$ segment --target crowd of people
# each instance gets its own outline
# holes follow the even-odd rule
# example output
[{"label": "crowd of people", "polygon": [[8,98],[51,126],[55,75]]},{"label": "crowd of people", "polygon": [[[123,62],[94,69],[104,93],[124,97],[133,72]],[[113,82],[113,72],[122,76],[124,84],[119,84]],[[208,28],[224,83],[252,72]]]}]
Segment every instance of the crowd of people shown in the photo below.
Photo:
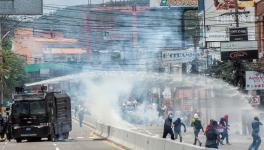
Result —
[{"label": "crowd of people", "polygon": [[[201,131],[203,132],[206,138],[205,147],[218,149],[219,145],[225,145],[223,144],[231,145],[229,139],[229,117],[226,113],[223,117],[221,117],[219,121],[212,119],[210,121],[208,125],[204,128],[198,114],[196,113],[195,113],[191,122],[191,126],[193,129],[194,143],[192,144],[202,146],[202,141],[201,141],[199,136]],[[169,135],[172,140],[176,140],[179,136],[181,143],[183,140],[182,131],[182,127],[184,128],[184,132],[186,132],[186,126],[181,120],[181,118],[177,118],[174,122],[173,117],[173,113],[170,112],[165,120],[163,134],[163,138],[165,138]],[[253,141],[248,150],[258,150],[259,147],[261,143],[261,138],[259,134],[262,123],[260,122],[258,117],[254,117],[254,118],[251,124]]]}]

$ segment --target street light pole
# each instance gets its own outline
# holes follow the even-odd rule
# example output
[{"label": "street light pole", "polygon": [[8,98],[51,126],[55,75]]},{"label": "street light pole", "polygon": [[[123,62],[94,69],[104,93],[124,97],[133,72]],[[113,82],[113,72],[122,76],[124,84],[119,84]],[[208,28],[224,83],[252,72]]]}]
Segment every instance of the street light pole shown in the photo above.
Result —
[{"label": "street light pole", "polygon": [[[2,22],[0,22],[0,65],[4,64],[3,63],[3,54],[2,43],[4,36],[2,39]],[[3,73],[1,73],[0,78],[1,78],[0,85],[1,86],[0,89],[1,97],[0,95],[1,100],[0,101],[1,111],[2,113],[3,101],[3,89],[4,91],[3,86]]]}]

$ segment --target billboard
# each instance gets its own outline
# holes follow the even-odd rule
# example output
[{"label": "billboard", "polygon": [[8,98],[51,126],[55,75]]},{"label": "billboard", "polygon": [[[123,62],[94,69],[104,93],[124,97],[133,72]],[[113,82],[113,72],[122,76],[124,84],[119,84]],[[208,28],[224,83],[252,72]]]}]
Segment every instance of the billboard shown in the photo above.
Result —
[{"label": "billboard", "polygon": [[[214,0],[214,7],[218,10],[224,9],[225,10],[232,9],[236,8],[235,0]],[[238,1],[238,9],[245,9],[247,7],[253,7],[254,5],[254,0],[242,0]]]},{"label": "billboard", "polygon": [[246,71],[246,90],[263,90],[264,88],[264,74],[262,73],[261,73],[254,71]]},{"label": "billboard", "polygon": [[43,0],[0,0],[0,15],[42,15],[43,13]]},{"label": "billboard", "polygon": [[[205,31],[206,35],[205,37],[207,42],[216,42],[229,41],[230,39],[229,34],[230,28],[235,28],[236,25],[234,17],[231,15],[224,15],[222,14],[229,13],[233,13],[235,12],[233,0],[204,0],[205,2],[205,24]],[[245,27],[249,27],[247,33],[248,31],[248,40],[255,40],[255,31],[256,33],[255,26],[255,8],[253,7],[245,7],[241,5],[239,8],[241,9],[240,12],[244,12],[245,11],[250,13],[246,15],[239,15],[239,23],[241,28]]]},{"label": "billboard", "polygon": [[150,0],[150,7],[152,8],[167,7],[198,7],[198,0]]}]

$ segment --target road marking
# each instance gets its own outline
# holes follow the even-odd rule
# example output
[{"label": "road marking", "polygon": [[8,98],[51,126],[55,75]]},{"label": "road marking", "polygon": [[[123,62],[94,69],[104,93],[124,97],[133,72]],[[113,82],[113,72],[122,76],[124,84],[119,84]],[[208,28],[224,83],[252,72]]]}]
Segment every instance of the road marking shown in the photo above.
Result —
[{"label": "road marking", "polygon": [[54,143],[52,144],[55,146],[58,144]]},{"label": "road marking", "polygon": [[[120,146],[118,146],[118,145],[106,140],[107,141],[103,141],[103,143],[107,144],[112,147],[118,150],[126,150]],[[83,124],[83,127],[86,127],[91,130],[90,137],[90,139],[92,135],[93,137],[91,138],[98,138],[100,137],[95,134],[95,129],[86,124]],[[73,119],[75,121],[73,122],[79,123],[77,120]]]},{"label": "road marking", "polygon": [[56,150],[60,150],[57,146],[56,149]]},{"label": "road marking", "polygon": [[85,137],[76,137],[79,139],[83,139]]}]

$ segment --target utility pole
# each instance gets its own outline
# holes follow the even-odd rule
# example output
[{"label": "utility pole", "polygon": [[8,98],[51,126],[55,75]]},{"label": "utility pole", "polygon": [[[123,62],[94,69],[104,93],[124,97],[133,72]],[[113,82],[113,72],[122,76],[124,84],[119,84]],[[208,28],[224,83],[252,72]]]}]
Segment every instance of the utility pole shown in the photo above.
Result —
[{"label": "utility pole", "polygon": [[[244,86],[244,81],[245,79],[243,77],[244,70],[244,66],[241,61],[237,58],[236,58],[233,63],[235,74],[235,78],[233,79],[234,81],[234,85],[237,86],[239,85],[240,88],[243,89],[245,85]],[[239,11],[238,0],[234,0],[235,4],[235,12],[231,12],[222,14],[221,16],[227,15],[231,15],[234,16],[235,20],[236,28],[239,28],[240,24],[239,26],[239,15],[245,14],[249,14],[250,13],[249,11],[245,11],[241,12]]]},{"label": "utility pole", "polygon": [[239,26],[239,17],[238,14],[239,16],[238,5],[238,0],[235,0],[235,19],[237,29]]}]

